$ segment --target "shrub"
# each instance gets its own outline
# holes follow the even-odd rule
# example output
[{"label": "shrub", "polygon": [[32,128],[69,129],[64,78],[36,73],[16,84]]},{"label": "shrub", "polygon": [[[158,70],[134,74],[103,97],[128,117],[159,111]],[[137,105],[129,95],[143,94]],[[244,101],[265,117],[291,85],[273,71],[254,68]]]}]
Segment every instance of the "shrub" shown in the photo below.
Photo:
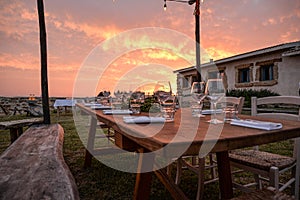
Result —
[{"label": "shrub", "polygon": [[271,91],[267,89],[254,90],[252,89],[234,89],[232,90],[228,90],[226,94],[227,96],[240,97],[242,96],[246,98],[245,99],[244,107],[251,107],[251,97],[255,97],[254,96],[258,98],[272,96],[279,96],[279,94]]},{"label": "shrub", "polygon": [[160,108],[159,110],[159,104],[155,103],[155,98],[153,97],[148,97],[150,98],[146,98],[144,103],[141,107],[141,111],[144,112],[151,112],[156,113],[154,112],[159,112]]}]

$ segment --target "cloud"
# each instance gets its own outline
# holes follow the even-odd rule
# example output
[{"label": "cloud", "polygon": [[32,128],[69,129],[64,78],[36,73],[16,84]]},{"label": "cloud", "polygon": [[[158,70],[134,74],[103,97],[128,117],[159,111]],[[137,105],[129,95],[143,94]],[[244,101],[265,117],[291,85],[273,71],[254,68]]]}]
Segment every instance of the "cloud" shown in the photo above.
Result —
[{"label": "cloud", "polygon": [[151,51],[147,53],[147,56],[151,58],[159,59],[174,60],[178,60],[179,58],[178,56],[173,54],[173,53],[166,51]]},{"label": "cloud", "polygon": [[[168,8],[166,12],[163,11],[163,1],[158,0],[144,1],[135,0],[127,1],[107,1],[91,0],[84,1],[64,0],[44,1],[46,21],[48,49],[48,65],[52,80],[59,76],[51,86],[61,93],[59,86],[66,85],[68,91],[72,91],[71,80],[87,57],[99,43],[108,40],[113,36],[125,33],[135,28],[154,27],[167,28],[179,32],[189,37],[192,42],[195,36],[195,19],[193,13],[195,7],[180,3],[168,2]],[[213,59],[217,59],[282,43],[299,40],[300,0],[230,0],[220,0],[218,1],[204,1],[201,8],[201,47],[207,51]],[[12,0],[8,1],[0,1],[0,60],[1,66],[7,66],[5,75],[11,76],[12,71],[18,69],[24,72],[16,75],[14,81],[19,82],[17,78],[21,80],[32,70],[37,71],[40,67],[38,19],[36,7],[36,1],[28,0]],[[189,65],[183,58],[194,64],[195,57],[195,46],[187,47],[186,41],[181,38],[172,38],[173,42],[171,42],[170,36],[163,33],[157,36],[157,40],[150,39],[144,32],[139,35],[133,35],[129,37],[122,43],[108,43],[108,49],[117,51],[120,46],[139,49],[144,46],[155,46],[168,51],[146,51],[130,55],[134,57],[123,57],[113,63],[111,72],[119,75],[121,66],[128,70],[133,66],[148,64],[153,62],[162,63],[175,69]],[[208,54],[202,58],[209,59]],[[62,75],[66,75],[65,82]],[[34,75],[39,76],[36,72]]]}]

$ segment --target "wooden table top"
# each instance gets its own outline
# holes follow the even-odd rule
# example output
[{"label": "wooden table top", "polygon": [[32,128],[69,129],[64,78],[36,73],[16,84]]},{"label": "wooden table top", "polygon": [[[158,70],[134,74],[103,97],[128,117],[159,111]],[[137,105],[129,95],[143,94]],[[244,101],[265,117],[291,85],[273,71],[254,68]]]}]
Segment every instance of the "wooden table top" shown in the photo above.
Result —
[{"label": "wooden table top", "polygon": [[210,152],[218,152],[264,144],[293,138],[300,137],[300,122],[281,120],[273,120],[249,116],[247,115],[238,115],[242,119],[253,119],[265,121],[279,122],[283,125],[282,129],[269,131],[262,130],[231,125],[228,123],[215,125],[207,122],[212,116],[208,115],[203,118],[193,118],[189,109],[181,109],[176,112],[174,122],[170,122],[154,124],[127,124],[123,122],[123,115],[106,115],[100,110],[92,110],[89,108],[82,105],[76,105],[86,112],[97,117],[99,121],[103,122],[138,144],[151,151],[155,151],[160,149],[169,145],[170,148],[166,148],[167,154],[180,146],[186,146],[185,155],[197,155],[204,142],[207,146],[212,146]]}]

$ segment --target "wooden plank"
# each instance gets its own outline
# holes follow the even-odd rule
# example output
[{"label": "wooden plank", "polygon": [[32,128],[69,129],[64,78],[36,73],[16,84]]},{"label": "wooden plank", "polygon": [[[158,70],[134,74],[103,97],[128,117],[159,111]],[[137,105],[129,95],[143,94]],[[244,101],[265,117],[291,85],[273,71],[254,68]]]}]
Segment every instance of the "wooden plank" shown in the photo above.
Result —
[{"label": "wooden plank", "polygon": [[79,195],[75,181],[69,169],[64,160],[63,153],[62,154],[64,132],[62,127],[58,124],[54,124],[50,125],[42,125],[29,128],[23,133],[21,137],[2,153],[0,157],[0,172],[1,176],[0,181],[0,195],[1,199],[72,199],[76,200],[79,199]]},{"label": "wooden plank", "polygon": [[26,119],[18,120],[8,121],[0,122],[0,129],[5,129],[16,128],[20,127],[29,126],[33,124],[42,123],[43,121],[43,119],[41,118],[29,118],[31,119]]}]

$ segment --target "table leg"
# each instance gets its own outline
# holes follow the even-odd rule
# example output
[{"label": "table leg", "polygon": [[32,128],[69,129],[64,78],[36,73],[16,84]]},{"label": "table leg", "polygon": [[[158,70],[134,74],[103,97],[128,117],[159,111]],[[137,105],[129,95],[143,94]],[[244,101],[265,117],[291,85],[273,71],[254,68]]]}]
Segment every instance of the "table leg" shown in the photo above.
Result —
[{"label": "table leg", "polygon": [[230,164],[229,160],[228,151],[223,151],[225,152],[220,152],[216,153],[217,159],[218,168],[219,178],[219,184],[221,195],[221,199],[231,199],[233,196],[233,190],[231,173]]},{"label": "table leg", "polygon": [[88,141],[85,156],[84,168],[91,167],[91,163],[92,157],[93,157],[91,153],[94,149],[94,143],[96,130],[97,120],[95,117],[91,117],[88,139]]},{"label": "table leg", "polygon": [[10,128],[10,132],[11,144],[18,138],[18,128]]},{"label": "table leg", "polygon": [[154,156],[150,156],[146,158],[143,154],[144,153],[144,149],[139,149],[139,160],[136,178],[134,193],[134,195],[133,199],[136,200],[140,200],[140,199],[144,200],[148,200],[150,196],[152,179],[152,175],[153,173],[151,172],[141,173],[145,170],[153,169],[154,163]]},{"label": "table leg", "polygon": [[19,127],[18,130],[18,137],[20,137],[23,133],[23,127]]}]

